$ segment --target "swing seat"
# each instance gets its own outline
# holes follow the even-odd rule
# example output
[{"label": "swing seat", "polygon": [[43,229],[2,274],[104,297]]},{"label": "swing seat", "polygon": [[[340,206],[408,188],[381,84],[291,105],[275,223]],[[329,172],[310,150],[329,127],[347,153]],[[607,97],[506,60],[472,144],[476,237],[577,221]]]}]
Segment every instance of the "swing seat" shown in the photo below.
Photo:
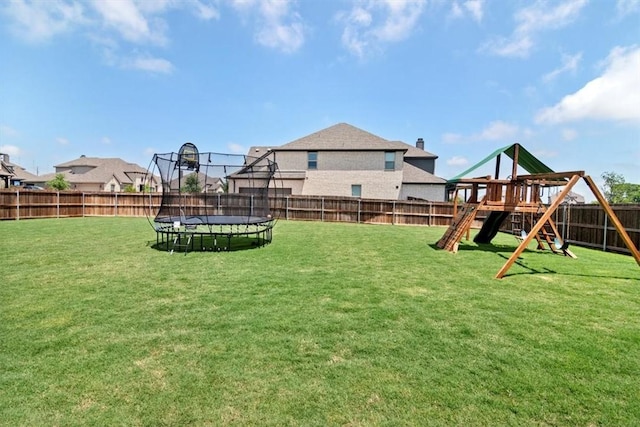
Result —
[{"label": "swing seat", "polygon": [[514,230],[514,234],[513,234],[517,241],[522,242],[523,240],[527,238],[528,234],[523,228],[518,235]]},{"label": "swing seat", "polygon": [[569,244],[566,240],[563,242],[562,242],[557,238],[555,238],[554,241],[554,245],[556,248],[557,249],[563,251],[563,252],[567,250],[569,246]]}]

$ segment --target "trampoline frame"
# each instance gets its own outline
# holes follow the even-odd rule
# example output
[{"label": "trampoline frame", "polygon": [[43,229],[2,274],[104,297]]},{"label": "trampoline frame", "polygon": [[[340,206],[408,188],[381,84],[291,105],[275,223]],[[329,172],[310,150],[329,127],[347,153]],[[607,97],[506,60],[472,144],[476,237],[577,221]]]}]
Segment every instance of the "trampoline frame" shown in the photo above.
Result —
[{"label": "trampoline frame", "polygon": [[[272,231],[277,219],[272,217],[268,192],[277,170],[277,164],[267,154],[261,157],[253,157],[235,154],[199,153],[195,145],[186,142],[177,153],[155,154],[147,174],[154,174],[156,167],[159,171],[163,190],[161,204],[153,219],[153,226],[156,233],[156,248],[163,249],[172,252],[177,249],[183,249],[186,255],[189,250],[214,251],[231,250],[235,240],[243,240],[245,245],[250,242],[250,247],[261,247],[272,242]],[[198,178],[204,170],[205,188],[207,179],[225,179],[228,191],[230,178],[241,180],[245,185],[239,192],[227,193],[187,192],[183,191],[183,184],[191,173],[196,173]],[[224,171],[225,176],[209,176],[209,169]],[[230,163],[220,164],[223,159],[229,159]],[[151,213],[148,217],[151,224]],[[225,204],[220,201],[224,197]]]}]

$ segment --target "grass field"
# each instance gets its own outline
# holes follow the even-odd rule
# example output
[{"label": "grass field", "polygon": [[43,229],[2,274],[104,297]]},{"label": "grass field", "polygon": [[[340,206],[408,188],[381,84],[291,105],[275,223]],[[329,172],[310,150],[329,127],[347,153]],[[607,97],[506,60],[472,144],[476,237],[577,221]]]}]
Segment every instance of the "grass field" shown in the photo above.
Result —
[{"label": "grass field", "polygon": [[60,425],[394,425],[539,425],[628,426],[640,424],[640,269],[631,257],[572,247],[578,259],[528,250],[502,281],[492,278],[518,244],[512,236],[499,235],[494,246],[479,247],[463,240],[457,255],[433,249],[444,228],[279,221],[275,229],[273,243],[263,248],[232,252],[173,254],[151,248],[156,236],[146,220],[108,217],[0,222],[3,253],[0,268],[0,426]]}]

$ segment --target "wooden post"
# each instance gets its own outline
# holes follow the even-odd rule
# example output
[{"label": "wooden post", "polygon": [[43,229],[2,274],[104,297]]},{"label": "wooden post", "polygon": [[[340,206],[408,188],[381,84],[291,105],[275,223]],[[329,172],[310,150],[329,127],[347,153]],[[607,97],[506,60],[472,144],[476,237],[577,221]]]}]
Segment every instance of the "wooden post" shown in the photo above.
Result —
[{"label": "wooden post", "polygon": [[500,163],[501,158],[501,154],[498,154],[496,158],[496,163],[495,174],[494,178],[497,179],[499,179]]},{"label": "wooden post", "polygon": [[517,178],[517,172],[519,157],[519,146],[521,146],[517,143],[515,144],[514,145],[514,153],[512,171],[511,179],[514,180]]},{"label": "wooden post", "polygon": [[511,256],[505,263],[496,275],[495,277],[499,279],[503,277],[509,269],[515,262],[522,252],[527,248],[529,244],[552,215],[579,179],[581,175],[573,175],[573,176],[548,209],[536,223]]},{"label": "wooden post", "polygon": [[585,181],[608,216],[627,247],[630,251],[635,259],[638,265],[640,265],[640,253],[634,244],[630,237],[612,209],[589,175],[583,177]]},{"label": "wooden post", "polygon": [[603,228],[604,226],[603,235],[603,251],[606,251],[607,245],[607,236],[608,218],[608,214],[607,216],[605,212],[604,219],[604,223]]}]

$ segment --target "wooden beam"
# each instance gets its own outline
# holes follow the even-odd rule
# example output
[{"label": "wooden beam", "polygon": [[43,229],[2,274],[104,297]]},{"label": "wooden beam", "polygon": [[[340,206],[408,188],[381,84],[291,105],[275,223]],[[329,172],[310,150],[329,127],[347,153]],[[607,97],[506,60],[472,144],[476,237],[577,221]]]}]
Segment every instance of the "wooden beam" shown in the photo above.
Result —
[{"label": "wooden beam", "polygon": [[569,171],[567,172],[560,172],[544,173],[524,175],[519,176],[518,179],[525,180],[539,180],[548,179],[569,178],[575,175],[579,175],[581,177],[585,176],[585,171]]},{"label": "wooden beam", "polygon": [[501,154],[498,154],[496,160],[495,176],[495,179],[499,179],[500,166]]},{"label": "wooden beam", "polygon": [[487,177],[467,178],[463,178],[455,181],[455,184],[485,184],[489,183],[494,184],[494,183],[507,184],[511,182],[510,180],[495,180],[489,176]]},{"label": "wooden beam", "polygon": [[640,265],[640,253],[629,236],[624,227],[607,201],[601,193],[590,176],[586,175],[583,178],[610,219],[613,223],[618,233],[623,240],[626,246],[630,250],[638,265]]},{"label": "wooden beam", "polygon": [[529,232],[527,236],[520,244],[496,275],[495,277],[499,279],[503,277],[521,254],[528,246],[534,237],[549,219],[570,191],[573,186],[577,183],[581,176],[577,174],[571,178],[569,182],[550,206]]},{"label": "wooden beam", "polygon": [[519,150],[520,144],[516,143],[515,145],[514,143],[514,152],[512,170],[511,178],[512,180],[516,180],[517,176],[518,163],[519,159]]}]

